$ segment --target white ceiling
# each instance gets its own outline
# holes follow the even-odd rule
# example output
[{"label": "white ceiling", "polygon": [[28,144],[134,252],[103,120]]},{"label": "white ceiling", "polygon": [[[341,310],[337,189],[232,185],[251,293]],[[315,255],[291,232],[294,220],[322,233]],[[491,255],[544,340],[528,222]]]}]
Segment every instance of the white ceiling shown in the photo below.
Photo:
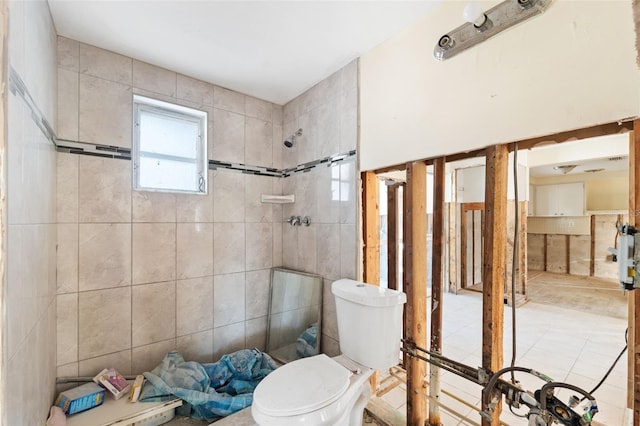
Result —
[{"label": "white ceiling", "polygon": [[49,0],[51,12],[59,35],[87,43],[278,104],[284,104],[364,53],[387,39],[436,6],[442,0],[404,1],[271,1],[161,0]]}]

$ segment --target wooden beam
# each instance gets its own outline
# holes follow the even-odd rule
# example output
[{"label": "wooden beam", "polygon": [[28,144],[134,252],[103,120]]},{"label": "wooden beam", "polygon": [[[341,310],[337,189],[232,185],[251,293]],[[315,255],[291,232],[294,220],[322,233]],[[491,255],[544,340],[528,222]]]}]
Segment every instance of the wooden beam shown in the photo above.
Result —
[{"label": "wooden beam", "polygon": [[[508,152],[507,144],[487,148],[485,187],[485,235],[483,273],[483,322],[482,367],[494,373],[503,367],[504,286],[506,250],[507,206]],[[498,403],[490,421],[482,419],[482,426],[491,425],[498,426],[502,403]],[[483,409],[488,408],[483,404]]]},{"label": "wooden beam", "polygon": [[[430,322],[431,327],[430,342],[430,351],[440,354],[442,353],[442,308],[443,296],[444,236],[445,198],[444,194],[445,182],[445,158],[439,158],[434,161],[433,168],[433,210],[432,249],[431,253],[432,257],[431,303]],[[432,364],[429,368],[429,397],[440,400],[440,369]],[[438,404],[429,404],[429,425],[440,426],[440,413]]]},{"label": "wooden beam", "polygon": [[590,217],[590,269],[589,276],[594,276],[595,272],[595,234],[596,226],[595,215],[592,214]]},{"label": "wooden beam", "polygon": [[520,201],[520,219],[519,252],[519,280],[521,292],[526,298],[528,297],[527,286],[528,267],[527,258],[527,201]]},{"label": "wooden beam", "polygon": [[379,238],[380,218],[378,201],[379,199],[379,182],[374,172],[369,171],[362,173],[363,191],[363,208],[364,268],[364,282],[374,285],[379,285],[380,281],[380,243]]},{"label": "wooden beam", "polygon": [[[640,341],[640,290],[628,292],[628,351],[628,402],[633,411],[633,425],[640,425],[640,348],[637,346]],[[640,226],[637,215],[640,210],[640,119],[634,122],[634,130],[630,135],[629,158],[629,223],[633,226]]]},{"label": "wooden beam", "polygon": [[467,287],[468,280],[467,275],[467,247],[468,243],[467,232],[467,211],[462,206],[461,204],[460,213],[460,271],[461,281],[459,287],[461,290]]},{"label": "wooden beam", "polygon": [[[426,316],[427,294],[427,223],[426,200],[426,164],[422,162],[407,163],[406,192],[404,211],[405,247],[405,271],[403,287],[407,295],[407,320],[406,339],[409,345],[416,345],[423,348],[427,348],[427,321]],[[411,357],[407,361],[407,423],[416,426],[421,426],[425,424],[427,416],[427,406],[425,377],[427,373],[427,362]]]},{"label": "wooden beam", "polygon": [[[449,267],[448,269],[449,285],[448,291],[457,294],[458,290],[460,286],[457,279],[458,262],[457,255],[457,228],[456,224],[457,208],[457,203],[453,201],[449,203],[448,221],[449,219],[448,228],[449,226],[448,239]],[[453,187],[455,187],[454,183]]]},{"label": "wooden beam", "polygon": [[387,264],[388,275],[387,280],[388,284],[388,288],[398,290],[398,284],[397,280],[398,276],[398,255],[398,237],[397,233],[398,229],[398,222],[397,218],[398,212],[398,190],[399,184],[387,185],[387,210],[388,214],[387,219],[387,252],[388,266]]}]

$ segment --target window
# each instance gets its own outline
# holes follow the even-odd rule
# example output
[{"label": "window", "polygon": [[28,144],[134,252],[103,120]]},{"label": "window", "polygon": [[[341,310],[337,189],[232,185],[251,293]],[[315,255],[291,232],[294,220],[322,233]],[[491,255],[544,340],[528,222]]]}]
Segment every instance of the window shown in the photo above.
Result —
[{"label": "window", "polygon": [[207,194],[207,113],[198,110],[139,96],[134,96],[133,162],[134,178],[134,189],[145,190]]}]

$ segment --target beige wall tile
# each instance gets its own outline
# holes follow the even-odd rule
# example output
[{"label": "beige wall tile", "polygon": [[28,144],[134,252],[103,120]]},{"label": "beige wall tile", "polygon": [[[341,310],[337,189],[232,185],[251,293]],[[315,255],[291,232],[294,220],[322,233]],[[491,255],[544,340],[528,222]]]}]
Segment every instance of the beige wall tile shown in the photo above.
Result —
[{"label": "beige wall tile", "polygon": [[245,314],[247,319],[252,319],[266,316],[268,312],[270,293],[271,269],[264,269],[262,270],[250,271],[246,272],[246,289]]},{"label": "beige wall tile", "polygon": [[219,327],[243,321],[245,320],[245,309],[244,305],[245,297],[245,272],[239,273],[214,276],[214,293],[213,297],[214,327]]},{"label": "beige wall tile", "polygon": [[340,98],[336,97],[331,99],[329,102],[318,107],[318,122],[316,126],[317,136],[317,158],[323,158],[340,152],[340,137],[341,123]]},{"label": "beige wall tile", "polygon": [[176,274],[176,223],[137,223],[133,225],[132,244],[132,283],[136,284],[157,282],[175,280]]},{"label": "beige wall tile", "polygon": [[283,106],[272,104],[272,121],[274,124],[281,125],[283,124]]},{"label": "beige wall tile", "polygon": [[57,296],[57,364],[62,365],[78,361],[78,293],[71,293]]},{"label": "beige wall tile", "polygon": [[243,115],[216,108],[213,112],[213,120],[214,124],[212,137],[213,143],[212,151],[209,153],[209,157],[216,160],[237,163],[245,163],[245,116]]},{"label": "beige wall tile", "polygon": [[162,341],[175,337],[176,311],[175,299],[176,301],[175,281],[169,282],[134,286],[132,289],[132,345],[135,347],[141,346]]},{"label": "beige wall tile", "polygon": [[122,147],[131,148],[132,132],[132,99],[131,86],[105,80],[87,75],[81,74],[79,84],[79,141]]},{"label": "beige wall tile", "polygon": [[273,266],[273,228],[271,223],[245,223],[246,233],[246,270],[249,271],[270,268]]},{"label": "beige wall tile", "polygon": [[85,156],[80,156],[79,161],[79,222],[131,222],[131,163],[127,161]]},{"label": "beige wall tile", "polygon": [[78,189],[79,185],[78,170],[78,162],[79,156],[73,154],[57,153],[57,170],[56,177],[57,199],[57,222],[70,223],[78,222]]},{"label": "beige wall tile", "polygon": [[[116,352],[131,348],[131,330],[132,326],[131,315],[131,287],[126,287],[97,291],[83,292],[79,293],[79,343],[80,373],[83,374],[83,360]],[[97,370],[94,375],[104,367],[104,365]],[[95,332],[100,329],[100,333]]]},{"label": "beige wall tile", "polygon": [[271,167],[273,163],[273,150],[272,146],[273,142],[273,126],[270,122],[255,118],[247,117],[245,125],[245,164],[257,165],[265,167]]},{"label": "beige wall tile", "polygon": [[274,122],[273,113],[273,105],[269,102],[249,96],[245,96],[245,114],[250,117],[258,118],[258,119],[270,122]]},{"label": "beige wall tile", "polygon": [[347,152],[356,149],[358,144],[358,91],[356,87],[354,89],[342,94],[341,99],[341,104],[340,109],[341,113],[340,132],[340,152]]},{"label": "beige wall tile", "polygon": [[131,282],[131,224],[79,224],[79,290],[83,291],[128,286]]},{"label": "beige wall tile", "polygon": [[284,169],[283,154],[283,150],[287,149],[284,145],[284,139],[282,125],[280,124],[273,124],[272,150],[273,167],[279,169]]},{"label": "beige wall tile", "polygon": [[79,243],[78,224],[57,224],[57,262],[56,273],[57,277],[56,281],[58,294],[70,293],[78,291],[78,258],[79,254],[78,245]]},{"label": "beige wall tile", "polygon": [[318,226],[311,226],[309,227],[300,227],[297,234],[298,266],[302,271],[313,273],[319,273],[317,266],[317,238]]},{"label": "beige wall tile", "polygon": [[214,347],[213,357],[214,361],[218,361],[224,354],[228,354],[245,348],[245,322],[241,322],[216,328],[213,331],[213,349]]},{"label": "beige wall tile", "polygon": [[74,141],[78,141],[79,135],[79,73],[62,68],[58,68],[57,85],[57,129],[56,134],[59,139],[66,139]]},{"label": "beige wall tile", "polygon": [[132,59],[100,48],[82,43],[80,43],[79,56],[79,69],[80,73],[132,86]]},{"label": "beige wall tile", "polygon": [[[321,158],[318,154],[319,134],[319,127],[321,110],[319,107],[305,113],[299,117],[298,122],[299,127],[303,129],[303,135],[297,138],[294,147],[297,147],[297,159],[296,164],[302,164]],[[293,129],[289,132],[285,131],[285,136],[294,132],[298,129]]]},{"label": "beige wall tile", "polygon": [[339,223],[341,206],[340,197],[340,166],[334,166],[332,167],[319,167],[312,172],[316,174],[316,192],[317,214],[315,220],[318,223]]},{"label": "beige wall tile", "polygon": [[340,224],[317,224],[317,271],[324,277],[334,280],[340,279],[341,266],[340,262],[342,257],[340,251],[341,242],[340,239]]},{"label": "beige wall tile", "polygon": [[213,293],[213,276],[184,280],[177,281],[177,319],[176,324],[177,332],[177,336],[181,336],[212,329],[213,327],[213,302],[214,298]]},{"label": "beige wall tile", "polygon": [[337,99],[341,95],[343,86],[342,81],[343,75],[343,71],[342,69],[335,72],[331,75],[318,83],[318,101],[319,105],[330,103],[332,100]]},{"label": "beige wall tile", "polygon": [[276,194],[273,190],[273,181],[280,178],[275,178],[253,175],[245,175],[245,182],[246,191],[245,196],[245,222],[271,222],[273,219],[273,204],[265,203],[261,203],[261,194]]},{"label": "beige wall tile", "polygon": [[176,73],[141,61],[133,60],[133,86],[156,93],[172,97],[176,97],[176,85],[177,75]]},{"label": "beige wall tile", "polygon": [[177,279],[193,278],[213,275],[214,267],[212,262],[213,254],[213,225],[208,223],[177,223]]},{"label": "beige wall tile", "polygon": [[225,170],[216,170],[214,173],[214,181],[213,185],[214,195],[214,222],[243,222],[245,218],[245,174]]},{"label": "beige wall tile", "polygon": [[358,279],[357,262],[357,250],[358,252],[357,243],[357,228],[355,224],[340,224],[340,278]]},{"label": "beige wall tile", "polygon": [[74,362],[69,364],[58,366],[56,372],[56,376],[59,377],[77,377],[79,376],[78,371],[78,362]]},{"label": "beige wall tile", "polygon": [[90,376],[92,377],[98,374],[106,366],[113,367],[123,375],[127,375],[131,374],[131,349],[116,352],[93,358],[83,360],[79,362],[79,376]]},{"label": "beige wall tile", "polygon": [[79,71],[79,42],[58,35],[57,40],[57,63],[58,67],[78,73]]},{"label": "beige wall tile", "polygon": [[132,374],[141,374],[152,370],[160,364],[166,354],[171,351],[175,350],[176,346],[175,338],[164,341],[155,343],[135,348],[132,349]]},{"label": "beige wall tile", "polygon": [[213,106],[224,110],[241,114],[245,114],[245,95],[218,86],[214,86],[214,93]]},{"label": "beige wall tile", "polygon": [[217,359],[214,360],[213,355],[213,330],[207,330],[202,332],[192,334],[176,338],[176,344],[177,350],[181,353],[185,360],[206,363],[217,361]]},{"label": "beige wall tile", "polygon": [[214,229],[213,269],[216,275],[240,272],[245,270],[245,223],[215,223]]},{"label": "beige wall tile", "polygon": [[179,222],[213,222],[213,210],[214,202],[213,187],[214,171],[208,171],[208,192],[206,195],[194,194],[176,194],[177,220]]},{"label": "beige wall tile", "polygon": [[283,223],[277,222],[273,222],[273,266],[278,267],[283,265]]},{"label": "beige wall tile", "polygon": [[132,190],[132,222],[176,222],[176,199],[177,195],[172,193]]},{"label": "beige wall tile", "polygon": [[357,89],[358,85],[358,59],[355,59],[341,69],[342,75],[342,91],[345,92]]},{"label": "beige wall tile", "polygon": [[267,320],[267,316],[247,320],[245,326],[245,330],[246,348],[256,348],[264,352],[266,348]]},{"label": "beige wall tile", "polygon": [[340,223],[344,223],[355,224],[357,219],[357,196],[356,189],[357,177],[356,166],[354,162],[348,162],[340,165],[340,179],[341,183],[340,188],[340,198],[341,204]]},{"label": "beige wall tile", "polygon": [[198,80],[179,74],[177,75],[177,98],[185,100],[201,105],[213,105],[213,85],[210,84],[203,81]]}]

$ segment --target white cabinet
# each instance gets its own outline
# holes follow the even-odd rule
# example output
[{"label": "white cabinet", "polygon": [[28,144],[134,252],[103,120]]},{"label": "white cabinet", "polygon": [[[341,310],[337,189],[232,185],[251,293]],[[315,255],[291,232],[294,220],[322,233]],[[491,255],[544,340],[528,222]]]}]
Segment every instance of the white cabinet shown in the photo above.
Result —
[{"label": "white cabinet", "polygon": [[583,182],[572,183],[545,185],[535,185],[535,201],[533,214],[536,216],[582,216],[584,213],[585,198],[584,197],[584,183]]}]

